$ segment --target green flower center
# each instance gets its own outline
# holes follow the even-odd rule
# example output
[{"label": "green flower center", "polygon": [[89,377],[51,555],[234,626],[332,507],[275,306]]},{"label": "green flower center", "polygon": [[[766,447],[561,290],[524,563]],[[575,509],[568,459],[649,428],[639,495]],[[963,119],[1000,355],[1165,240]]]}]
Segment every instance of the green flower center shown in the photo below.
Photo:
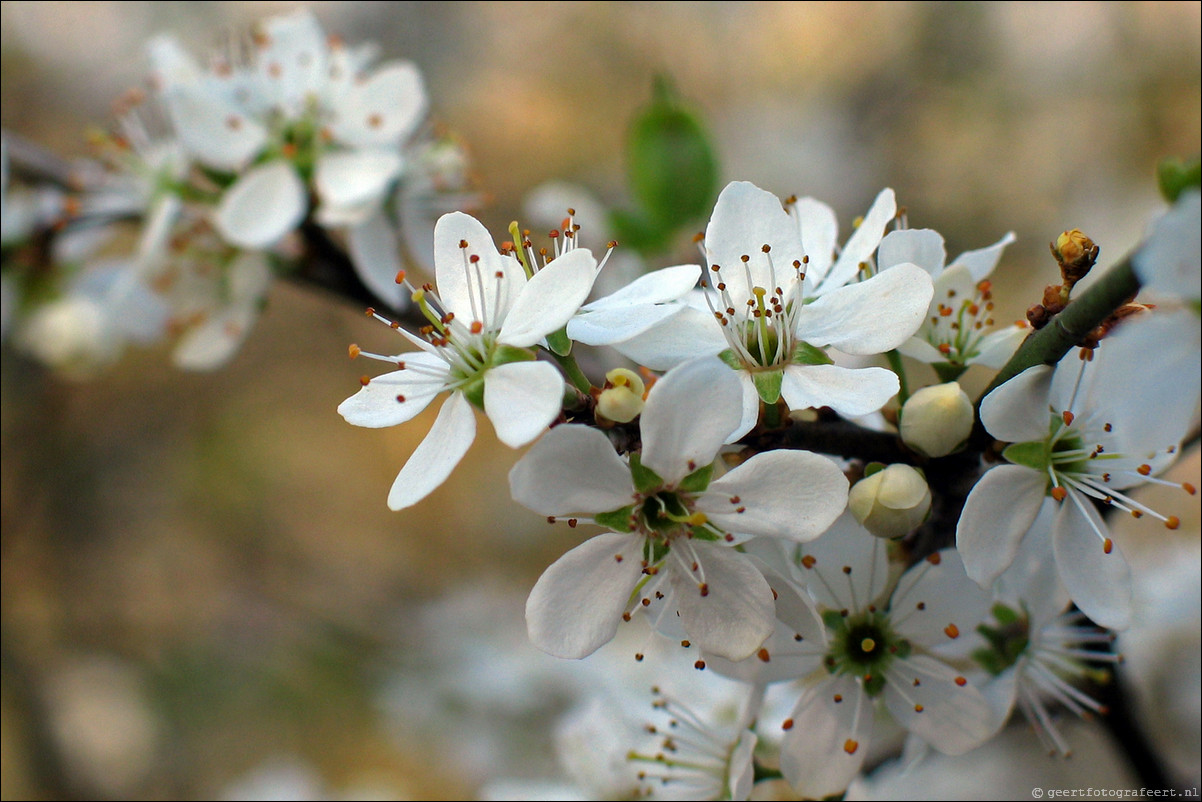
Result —
[{"label": "green flower center", "polygon": [[855,676],[863,679],[865,691],[871,696],[876,696],[884,689],[886,682],[885,673],[894,660],[907,657],[911,651],[910,642],[893,632],[887,615],[874,609],[850,615],[844,615],[838,611],[827,611],[822,617],[831,634],[830,647],[825,660],[826,669],[831,673]]}]

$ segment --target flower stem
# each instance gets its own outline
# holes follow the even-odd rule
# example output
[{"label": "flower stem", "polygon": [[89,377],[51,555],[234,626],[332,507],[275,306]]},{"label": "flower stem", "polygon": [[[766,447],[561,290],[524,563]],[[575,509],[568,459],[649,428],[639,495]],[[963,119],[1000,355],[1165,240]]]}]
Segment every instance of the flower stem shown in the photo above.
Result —
[{"label": "flower stem", "polygon": [[1054,365],[1089,333],[1138,292],[1140,285],[1133,269],[1130,255],[1104,275],[1041,329],[1031,333],[982,394],[982,398],[997,387],[1027,369],[1041,364]]},{"label": "flower stem", "polygon": [[593,388],[590,381],[580,368],[575,359],[571,354],[560,355],[552,351],[550,352],[563,371],[570,382],[576,389],[587,396]]}]

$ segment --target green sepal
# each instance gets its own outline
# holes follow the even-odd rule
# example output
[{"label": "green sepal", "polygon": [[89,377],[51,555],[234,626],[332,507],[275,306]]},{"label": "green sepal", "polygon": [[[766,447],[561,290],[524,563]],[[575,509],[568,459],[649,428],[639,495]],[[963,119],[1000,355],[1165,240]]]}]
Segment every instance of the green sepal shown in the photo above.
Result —
[{"label": "green sepal", "polygon": [[479,409],[484,410],[484,378],[481,376],[462,386],[460,390],[471,404]]},{"label": "green sepal", "polygon": [[647,538],[644,544],[644,558],[647,562],[648,566],[653,566],[660,562],[668,553],[670,548],[666,539]]},{"label": "green sepal", "polygon": [[733,350],[734,349],[726,349],[717,355],[723,362],[733,369],[738,370],[742,369],[743,366]]},{"label": "green sepal", "polygon": [[866,465],[864,469],[864,478],[870,477],[874,474],[879,472],[887,467],[884,463],[878,462],[871,462]]},{"label": "green sepal", "polygon": [[720,540],[720,535],[713,531],[700,528],[692,528],[692,535],[693,539],[708,542],[714,542]]},{"label": "green sepal", "polygon": [[885,688],[887,683],[885,675],[881,672],[868,674],[863,678],[863,687],[866,694],[870,697],[875,697],[881,694]]},{"label": "green sepal", "polygon": [[514,362],[533,361],[536,359],[536,354],[529,349],[503,344],[498,344],[494,352],[490,364],[493,367]]},{"label": "green sepal", "polygon": [[997,603],[991,609],[992,614],[999,624],[1003,626],[1007,626],[1016,623],[1020,618],[1019,613],[1003,603]]},{"label": "green sepal", "polygon": [[844,626],[845,617],[839,611],[833,610],[825,610],[822,614],[822,620],[827,629],[836,630]]},{"label": "green sepal", "polygon": [[1175,203],[1181,194],[1188,189],[1202,187],[1202,160],[1197,156],[1187,160],[1176,157],[1166,157],[1157,164],[1157,184],[1164,198],[1171,203]]},{"label": "green sepal", "polygon": [[791,357],[791,363],[801,365],[826,365],[833,364],[833,360],[824,350],[804,341],[799,341],[794,348]]},{"label": "green sepal", "polygon": [[966,366],[950,362],[940,362],[931,364],[942,384],[958,380],[961,375],[967,370]]},{"label": "green sepal", "polygon": [[617,532],[626,533],[633,531],[631,521],[633,514],[634,506],[630,505],[613,511],[596,514],[593,519],[597,524],[608,528]]},{"label": "green sepal", "polygon": [[642,465],[640,455],[636,453],[631,453],[629,458],[632,480],[637,492],[646,495],[664,486],[664,480],[652,470]]},{"label": "green sepal", "polygon": [[780,398],[784,372],[779,370],[771,371],[755,371],[750,374],[760,398],[767,404],[775,404]]},{"label": "green sepal", "polygon": [[714,467],[711,463],[689,474],[680,481],[678,485],[679,490],[690,493],[700,493],[707,489],[712,478]]},{"label": "green sepal", "polygon": [[1049,463],[1049,455],[1046,441],[1029,441],[1021,443],[1015,443],[1006,447],[1002,453],[1003,458],[1014,464],[1033,469],[1044,474]]},{"label": "green sepal", "polygon": [[912,645],[908,639],[902,639],[896,644],[895,649],[892,653],[893,656],[899,659],[907,659],[911,656],[913,649]]},{"label": "green sepal", "polygon": [[565,327],[546,336],[547,347],[554,353],[560,356],[567,356],[571,352],[573,343],[567,335]]}]

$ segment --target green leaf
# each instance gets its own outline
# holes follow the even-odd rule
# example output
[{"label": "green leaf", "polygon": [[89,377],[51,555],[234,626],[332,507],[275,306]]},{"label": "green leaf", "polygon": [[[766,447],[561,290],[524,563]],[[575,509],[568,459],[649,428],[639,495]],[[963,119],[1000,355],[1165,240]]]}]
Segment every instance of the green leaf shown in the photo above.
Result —
[{"label": "green leaf", "polygon": [[496,347],[491,362],[491,366],[496,366],[514,362],[532,361],[537,358],[535,353],[528,349],[503,344]]},{"label": "green leaf", "polygon": [[617,240],[625,247],[629,247],[642,254],[653,254],[667,249],[673,232],[645,218],[642,213],[619,209],[614,209],[609,212],[609,225]]},{"label": "green leaf", "polygon": [[634,509],[633,505],[611,511],[594,515],[594,521],[599,525],[607,527],[618,532],[627,533],[632,531],[631,520]]},{"label": "green leaf", "polygon": [[775,404],[780,398],[784,372],[779,370],[772,371],[755,371],[751,373],[752,380],[761,399],[767,404]]},{"label": "green leaf", "polygon": [[658,76],[655,81],[652,101],[637,114],[632,122],[627,142],[628,176],[632,193],[646,220],[658,231],[669,233],[692,221],[702,218],[711,211],[718,186],[717,162],[708,134],[699,118],[681,102],[667,76]]},{"label": "green leaf", "polygon": [[794,348],[791,361],[795,364],[804,365],[824,365],[833,364],[833,359],[830,358],[825,351],[804,341],[799,341]]},{"label": "green leaf", "polygon": [[1168,157],[1161,160],[1157,166],[1157,179],[1159,188],[1163,196],[1171,203],[1175,203],[1180,195],[1188,189],[1202,187],[1202,160],[1196,156],[1187,161],[1176,157]]},{"label": "green leaf", "polygon": [[992,613],[1000,625],[1005,626],[1013,624],[1019,620],[1019,614],[1007,605],[1000,603],[996,603],[992,609]]},{"label": "green leaf", "polygon": [[1003,458],[1014,464],[1030,468],[1044,473],[1049,463],[1049,455],[1047,445],[1044,441],[1031,441],[1027,442],[1011,444],[1005,448],[1002,454]]},{"label": "green leaf", "polygon": [[645,495],[657,490],[663,486],[664,482],[653,470],[642,465],[639,453],[632,453],[629,458],[632,480],[637,492]]},{"label": "green leaf", "polygon": [[712,463],[689,474],[681,480],[678,486],[679,490],[690,493],[697,493],[702,492],[707,489],[712,477],[714,467]]}]

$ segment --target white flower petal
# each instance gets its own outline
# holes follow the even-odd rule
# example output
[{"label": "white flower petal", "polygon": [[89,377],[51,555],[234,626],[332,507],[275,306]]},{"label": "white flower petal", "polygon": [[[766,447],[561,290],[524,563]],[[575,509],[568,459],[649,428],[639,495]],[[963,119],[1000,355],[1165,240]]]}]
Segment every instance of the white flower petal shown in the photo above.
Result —
[{"label": "white flower petal", "polygon": [[966,364],[974,364],[997,369],[1005,365],[1033,329],[1024,321],[1020,321],[993,331],[983,337],[977,347],[978,353],[966,360]]},{"label": "white flower petal", "polygon": [[[682,624],[691,641],[706,651],[734,661],[745,659],[755,653],[774,630],[774,610],[772,590],[750,558],[726,547],[692,540],[689,545],[696,558],[697,571],[689,571],[676,562],[671,564],[672,595]],[[672,549],[685,549],[684,543],[676,543]],[[688,563],[690,557],[680,554]]]},{"label": "white flower petal", "polygon": [[331,132],[338,141],[355,146],[399,145],[424,119],[427,107],[427,99],[420,71],[411,62],[395,61],[384,65],[367,80],[353,85],[350,91],[334,99],[334,118],[330,125]]},{"label": "white flower petal", "polygon": [[[502,255],[497,251],[491,235],[479,221],[463,212],[451,212],[440,217],[435,226],[434,234],[435,252],[434,256],[437,291],[446,308],[466,324],[478,320],[488,325],[501,322],[526,283],[526,275],[516,259]],[[470,259],[477,256],[479,261],[473,264]],[[467,247],[461,248],[460,243],[466,243]]]},{"label": "white flower petal", "polygon": [[684,364],[670,371],[652,387],[641,416],[642,448],[642,463],[656,472],[666,482],[671,483],[712,462],[728,435],[740,423],[742,406],[742,390],[738,377],[730,367],[717,358],[702,358]]},{"label": "white flower petal", "polygon": [[445,481],[474,441],[476,427],[474,413],[470,404],[460,392],[454,392],[444,403],[430,431],[410,457],[392,485],[388,499],[388,506],[394,511],[404,509],[422,500]]},{"label": "white flower petal", "polygon": [[353,207],[381,201],[394,178],[399,175],[404,162],[398,152],[381,149],[362,149],[330,153],[322,156],[318,159],[314,175],[314,184],[322,204],[334,207]]},{"label": "white flower petal", "polygon": [[543,337],[564,327],[587,297],[596,276],[596,261],[587,249],[577,248],[555,259],[537,272],[525,285],[509,310],[498,337],[499,342],[519,347],[529,347],[540,341]]},{"label": "white flower petal", "polygon": [[182,84],[174,87],[165,97],[175,130],[188,151],[204,164],[220,170],[235,171],[243,169],[266,145],[269,133],[262,125],[216,95],[199,86]]},{"label": "white flower petal", "polygon": [[662,322],[625,341],[613,343],[614,349],[636,363],[655,370],[667,370],[691,359],[718,354],[729,347],[720,327],[709,312],[703,312],[690,306],[681,305],[678,312]]},{"label": "white flower petal", "polygon": [[979,746],[992,736],[1000,723],[986,698],[951,667],[931,657],[919,655],[896,661],[886,672],[888,683],[884,694],[885,704],[894,718],[905,728],[945,754],[959,755]]},{"label": "white flower petal", "polygon": [[777,537],[798,541],[811,541],[826,531],[845,509],[848,491],[848,481],[842,472],[830,459],[807,451],[775,450],[758,454],[711,484],[710,488],[697,501],[697,509],[705,513],[712,522],[729,532]]},{"label": "white flower petal", "polygon": [[1046,493],[1047,479],[1038,471],[1018,465],[999,465],[986,472],[971,490],[957,524],[956,543],[968,576],[984,588],[989,588],[993,582],[1014,560],[1022,540],[1036,519]]},{"label": "white flower petal", "polygon": [[[722,274],[733,298],[750,298],[753,285],[772,287],[783,284],[793,273],[792,264],[805,258],[796,222],[790,219],[776,196],[748,182],[731,182],[720,193],[705,233],[706,258],[710,265],[719,265],[723,270]],[[771,246],[771,258],[778,271],[774,282],[771,277],[760,249],[765,245]],[[744,255],[752,256],[745,269],[741,259]],[[747,285],[747,273],[751,276],[752,286]]]},{"label": "white flower petal", "polygon": [[735,443],[754,428],[759,423],[760,407],[761,403],[758,391],[749,373],[745,371],[739,371],[735,373],[739,378],[742,391],[742,416],[739,425],[726,438],[726,443]]},{"label": "white flower petal", "polygon": [[813,407],[830,406],[842,415],[854,417],[877,411],[899,390],[899,384],[896,374],[884,368],[872,367],[854,369],[835,365],[791,365],[786,368],[782,386],[782,396],[793,411]]},{"label": "white flower petal", "polygon": [[834,261],[837,244],[838,228],[836,214],[830,206],[811,197],[805,197],[800,199],[790,207],[790,214],[796,217],[804,251],[809,258],[806,269],[807,275],[811,281],[820,284]]},{"label": "white flower petal", "polygon": [[1195,189],[1182,194],[1172,208],[1153,223],[1147,241],[1132,258],[1133,268],[1149,293],[1163,297],[1197,301],[1202,293],[1202,228],[1199,221],[1202,216],[1202,195]]},{"label": "white flower petal", "polygon": [[753,787],[755,771],[754,754],[758,739],[755,733],[750,730],[744,730],[740,735],[735,745],[731,750],[728,772],[728,791],[730,800],[744,800],[749,799]]},{"label": "white flower petal", "polygon": [[274,161],[247,171],[226,191],[214,213],[214,224],[224,239],[235,246],[248,249],[262,249],[273,244],[298,225],[304,217],[307,207],[306,189],[294,169],[288,162]]},{"label": "white flower petal", "polygon": [[242,307],[232,307],[213,315],[200,324],[188,330],[179,340],[172,354],[172,361],[175,366],[185,370],[204,371],[217,369],[227,364],[233,357],[249,332],[257,316],[254,310]]},{"label": "white flower petal", "polygon": [[574,341],[595,346],[608,345],[631,339],[664,322],[685,308],[678,304],[665,303],[634,308],[627,306],[600,309],[575,315],[567,324],[567,335]]},{"label": "white flower petal", "polygon": [[511,448],[518,448],[537,438],[558,416],[562,407],[564,383],[559,371],[550,363],[533,361],[508,363],[488,369],[484,379],[484,408],[493,425],[499,439]]},{"label": "white flower petal", "polygon": [[1053,524],[1052,544],[1061,579],[1074,603],[1098,625],[1120,631],[1130,626],[1132,613],[1132,586],[1130,569],[1117,544],[1112,541],[1107,554],[1108,530],[1090,501],[1070,489]]},{"label": "white flower petal", "polygon": [[860,225],[850,237],[835,264],[823,279],[821,286],[815,291],[819,294],[824,294],[844,286],[855,279],[862,263],[871,263],[872,256],[885,234],[886,228],[896,215],[896,199],[892,189],[886,188],[879,193]]},{"label": "white flower petal", "polygon": [[873,704],[855,679],[843,676],[825,680],[804,691],[792,715],[793,724],[781,742],[781,772],[802,798],[821,799],[842,793],[859,771],[868,752],[873,726]]},{"label": "white flower petal", "polygon": [[993,597],[968,577],[961,559],[954,549],[945,549],[934,554],[911,567],[901,578],[891,597],[891,624],[897,633],[929,648],[958,641],[964,642],[973,636],[978,625],[988,617]]},{"label": "white flower petal", "polygon": [[946,261],[946,252],[943,237],[932,229],[903,229],[890,232],[880,242],[878,254],[878,266],[882,271],[905,263],[917,265],[927,272],[933,279],[938,277],[943,271]]},{"label": "white flower petal", "polygon": [[883,271],[870,279],[830,291],[805,308],[800,316],[796,333],[799,338],[819,347],[831,345],[849,354],[864,355],[883,353],[904,343],[923,323],[934,292],[933,282],[925,271],[914,265],[902,264]]},{"label": "white flower petal", "polygon": [[1027,369],[992,391],[980,403],[980,418],[986,429],[993,437],[1006,442],[1024,442],[1045,440],[1048,436],[1051,412],[1049,401],[1053,376],[1053,367],[1042,365]]},{"label": "white flower petal", "polygon": [[641,556],[643,538],[638,535],[607,533],[593,538],[568,552],[546,569],[531,592],[526,605],[527,628],[531,642],[541,650],[559,658],[584,658],[613,638],[631,594],[642,575]]},{"label": "white flower petal", "polygon": [[264,21],[255,61],[260,71],[259,82],[266,92],[290,114],[302,114],[307,97],[318,90],[326,73],[328,52],[326,38],[314,16],[308,10],[300,9],[290,14],[275,16]]},{"label": "white flower petal", "polygon": [[363,222],[350,228],[347,236],[348,252],[357,274],[373,295],[389,304],[395,310],[407,305],[409,292],[403,285],[397,283],[396,278],[402,267],[399,241],[393,226],[384,212],[378,209]]},{"label": "white flower petal", "polygon": [[964,266],[968,268],[975,283],[981,281],[991,274],[1001,257],[1005,247],[1014,242],[1016,238],[1013,232],[1009,232],[996,243],[985,248],[965,252],[955,259],[951,264]]},{"label": "white flower petal", "polygon": [[829,609],[860,609],[879,598],[886,588],[889,565],[886,540],[870,535],[848,511],[842,515],[825,534],[816,540],[797,546],[794,552],[794,565],[800,569],[797,574],[816,598],[820,606]]},{"label": "white flower petal", "polygon": [[657,270],[640,276],[614,293],[585,305],[583,309],[587,311],[598,311],[618,308],[627,309],[640,306],[665,303],[679,299],[695,287],[701,272],[699,265],[685,264]]},{"label": "white flower petal", "polygon": [[406,368],[374,377],[354,395],[342,402],[337,410],[349,424],[368,428],[379,428],[397,425],[408,421],[425,409],[433,398],[446,389],[446,377],[449,371],[446,363],[434,355],[418,352],[399,356],[397,360],[406,363]]},{"label": "white flower petal", "polygon": [[634,494],[629,467],[617,454],[608,438],[598,430],[585,426],[568,424],[555,427],[536,443],[511,471],[509,477],[511,494],[515,501],[541,515],[558,516],[574,513],[591,514],[619,509],[632,503]]}]

